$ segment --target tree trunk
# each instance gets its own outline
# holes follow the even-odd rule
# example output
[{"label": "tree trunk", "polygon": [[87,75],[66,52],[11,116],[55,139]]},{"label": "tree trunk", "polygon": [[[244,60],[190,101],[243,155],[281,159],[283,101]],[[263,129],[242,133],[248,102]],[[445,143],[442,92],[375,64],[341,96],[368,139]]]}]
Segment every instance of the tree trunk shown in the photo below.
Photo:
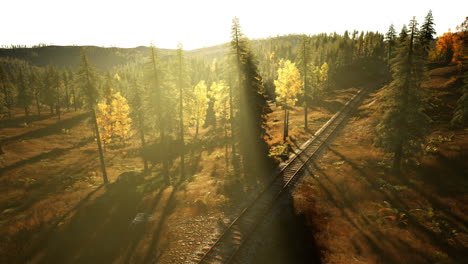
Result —
[{"label": "tree trunk", "polygon": [[60,122],[61,118],[61,113],[59,104],[57,104],[56,107],[56,112],[58,116],[58,119]]},{"label": "tree trunk", "polygon": [[55,105],[51,104],[49,105],[50,111],[50,112],[53,116],[54,111],[53,110],[53,106]]},{"label": "tree trunk", "polygon": [[35,99],[36,105],[38,116],[42,115],[41,114],[40,105],[38,95],[39,94],[35,93]]},{"label": "tree trunk", "polygon": [[102,147],[101,142],[100,136],[99,129],[96,117],[96,113],[94,109],[92,109],[92,116],[95,129],[97,145],[98,145],[98,149],[100,161],[101,170],[102,170],[104,184],[106,184],[108,183],[108,179],[106,170],[104,156]]},{"label": "tree trunk", "polygon": [[394,172],[398,174],[401,172],[401,162],[402,154],[403,150],[402,145],[401,143],[398,143],[396,147],[396,149],[394,153],[393,168]]},{"label": "tree trunk", "polygon": [[224,130],[225,144],[225,155],[226,171],[228,170],[229,166],[229,161],[228,144],[228,129],[226,125],[226,121],[225,119],[223,126]]},{"label": "tree trunk", "polygon": [[[146,145],[144,133],[140,128],[140,137],[142,148],[142,149],[146,149]],[[143,156],[144,172],[144,173],[148,173],[148,162],[146,158],[144,157]]]},{"label": "tree trunk", "polygon": [[304,117],[305,131],[306,131],[310,130],[308,128],[308,104],[306,101],[305,106],[304,113]]},{"label": "tree trunk", "polygon": [[65,85],[65,90],[66,106],[67,112],[69,111],[70,105],[69,91],[68,84]]},{"label": "tree trunk", "polygon": [[[185,150],[184,133],[183,110],[183,90],[182,85],[183,87],[182,80],[182,52],[180,49],[179,60],[179,78],[178,82],[179,90],[179,107],[180,129],[180,142],[181,146],[180,147],[181,171],[181,179],[185,179],[185,159],[184,154]],[[197,137],[198,133],[198,119],[197,121],[197,129],[195,137]]]},{"label": "tree trunk", "polygon": [[56,110],[58,117],[59,122],[61,119],[60,103],[60,94],[59,90],[60,84],[57,84],[57,99]]},{"label": "tree trunk", "polygon": [[196,129],[194,138],[197,139],[199,132],[199,121],[197,118],[196,125]]},{"label": "tree trunk", "polygon": [[284,118],[283,135],[283,143],[287,142],[286,141],[287,136],[288,138],[288,131],[287,122],[288,124],[287,115],[287,109],[284,105]]},{"label": "tree trunk", "polygon": [[306,44],[304,40],[303,45],[303,73],[304,79],[303,77],[304,91],[304,125],[305,131],[308,131],[308,109],[307,90],[307,84],[308,86],[307,79],[307,66],[308,62],[307,59],[307,55]]},{"label": "tree trunk", "polygon": [[72,85],[72,92],[73,102],[74,110],[76,113],[77,109],[76,100],[75,90]]}]

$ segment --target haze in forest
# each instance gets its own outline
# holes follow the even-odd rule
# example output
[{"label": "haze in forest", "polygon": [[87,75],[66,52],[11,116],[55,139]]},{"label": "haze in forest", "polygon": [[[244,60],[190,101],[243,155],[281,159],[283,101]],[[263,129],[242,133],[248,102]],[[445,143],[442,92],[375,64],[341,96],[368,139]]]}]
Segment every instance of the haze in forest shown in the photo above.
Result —
[{"label": "haze in forest", "polygon": [[230,37],[226,28],[230,27],[232,17],[237,16],[242,22],[244,33],[252,39],[289,34],[311,34],[336,32],[341,34],[346,30],[373,31],[386,32],[392,22],[398,29],[414,15],[419,22],[423,19],[429,9],[434,10],[433,15],[437,22],[435,26],[436,32],[445,32],[464,19],[466,15],[467,5],[463,0],[447,1],[396,1],[380,2],[368,0],[348,1],[315,1],[293,0],[287,2],[274,0],[270,1],[219,1],[211,0],[189,1],[185,0],[171,1],[149,1],[145,0],[127,1],[66,1],[48,0],[40,1],[25,0],[2,2],[2,14],[0,24],[9,26],[3,27],[0,46],[19,45],[33,46],[42,43],[49,45],[84,45],[126,47],[148,46],[150,42],[161,48],[176,48],[179,42],[183,43],[184,49],[189,50],[228,42]]}]

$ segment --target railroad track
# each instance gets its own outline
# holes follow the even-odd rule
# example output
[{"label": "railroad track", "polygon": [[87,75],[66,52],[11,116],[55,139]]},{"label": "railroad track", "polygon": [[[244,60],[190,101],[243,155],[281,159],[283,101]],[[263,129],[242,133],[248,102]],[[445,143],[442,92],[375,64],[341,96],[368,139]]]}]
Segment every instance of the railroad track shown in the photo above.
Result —
[{"label": "railroad track", "polygon": [[287,192],[302,175],[308,161],[317,157],[319,153],[336,132],[345,124],[347,120],[362,101],[369,90],[365,88],[362,89],[350,100],[310,139],[295,153],[290,158],[273,179],[267,185],[264,189],[217,238],[201,251],[197,253],[197,257],[193,259],[193,263],[206,264],[235,263],[239,262],[234,258],[243,248],[254,232],[262,222],[266,214],[272,209],[283,194]]}]

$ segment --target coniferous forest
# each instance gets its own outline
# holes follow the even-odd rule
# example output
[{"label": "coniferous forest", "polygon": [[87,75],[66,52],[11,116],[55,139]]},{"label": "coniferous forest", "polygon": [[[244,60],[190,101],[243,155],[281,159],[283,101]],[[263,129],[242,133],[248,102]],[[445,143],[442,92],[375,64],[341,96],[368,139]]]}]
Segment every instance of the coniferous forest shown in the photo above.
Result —
[{"label": "coniferous forest", "polygon": [[[157,42],[133,48],[86,46],[20,45],[2,46],[0,52],[0,263],[215,263],[203,262],[239,217],[260,206],[267,208],[261,221],[251,220],[255,230],[244,243],[245,232],[238,231],[239,250],[252,249],[236,263],[464,263],[468,258],[467,155],[468,89],[467,78],[468,18],[444,32],[435,32],[436,21],[430,10],[422,21],[410,16],[406,24],[390,24],[386,32],[347,30],[342,33],[295,34],[249,39],[237,16],[232,19],[229,42],[209,47],[186,50],[181,42],[175,49],[158,48]],[[279,194],[273,191],[278,177],[293,169],[298,178]],[[316,142],[318,149],[305,160],[309,142]],[[261,205],[261,196],[270,192],[274,203]],[[325,128],[340,118],[340,113],[350,114],[334,128]],[[320,135],[328,130],[330,135],[322,140]],[[216,263],[228,263],[222,256]],[[362,97],[357,105],[349,102]]]}]

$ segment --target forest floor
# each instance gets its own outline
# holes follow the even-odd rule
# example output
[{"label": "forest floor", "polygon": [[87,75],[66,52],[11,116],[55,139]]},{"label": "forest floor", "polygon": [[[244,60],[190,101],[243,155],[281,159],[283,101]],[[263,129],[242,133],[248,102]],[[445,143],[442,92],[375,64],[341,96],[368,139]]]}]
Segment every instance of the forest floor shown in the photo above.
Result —
[{"label": "forest floor", "polygon": [[[16,108],[13,119],[0,120],[0,134],[4,153],[0,157],[0,245],[0,263],[145,263],[149,262],[168,263],[180,263],[191,258],[193,253],[202,248],[205,241],[235,215],[242,204],[227,207],[226,197],[220,190],[225,179],[224,147],[207,148],[189,153],[186,158],[188,175],[186,180],[176,179],[179,172],[178,160],[174,160],[170,173],[174,179],[170,186],[163,184],[160,166],[155,166],[153,172],[137,184],[123,186],[116,182],[118,175],[127,171],[142,171],[142,161],[138,154],[140,145],[137,135],[133,136],[125,147],[108,147],[105,153],[105,160],[110,184],[103,186],[96,145],[86,112],[64,112],[60,122],[55,115],[44,114],[27,118]],[[289,143],[293,149],[302,144],[356,93],[357,88],[333,91],[316,107],[309,110],[309,133],[303,130],[303,107],[296,107],[290,114],[290,134]],[[282,144],[282,111],[272,104],[272,112],[268,117],[270,146]],[[142,221],[135,225],[130,225],[138,213],[143,213]],[[193,137],[193,131],[187,131],[187,138]],[[201,135],[207,134],[207,129],[202,129]]]},{"label": "forest floor", "polygon": [[434,68],[430,73],[430,80],[423,84],[428,96],[427,102],[431,106],[426,112],[433,120],[426,153],[404,163],[402,175],[395,175],[391,169],[391,156],[387,155],[373,145],[376,126],[383,114],[382,99],[385,88],[381,89],[370,95],[358,111],[329,147],[327,153],[311,167],[309,174],[298,185],[294,193],[294,206],[297,214],[305,216],[307,224],[314,233],[314,238],[322,253],[322,263],[466,263],[468,256],[468,176],[468,148],[467,129],[450,129],[449,122],[457,99],[460,95],[460,91],[462,75],[457,72],[456,66]]}]

